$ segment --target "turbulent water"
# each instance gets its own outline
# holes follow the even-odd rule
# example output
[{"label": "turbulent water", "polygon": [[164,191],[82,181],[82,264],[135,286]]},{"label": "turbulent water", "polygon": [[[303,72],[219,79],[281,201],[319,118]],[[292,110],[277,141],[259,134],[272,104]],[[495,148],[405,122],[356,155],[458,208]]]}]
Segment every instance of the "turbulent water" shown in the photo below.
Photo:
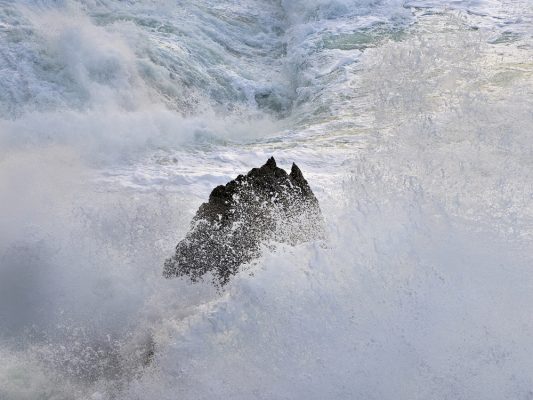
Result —
[{"label": "turbulent water", "polygon": [[[533,399],[533,3],[529,0],[217,0],[0,0],[0,400],[267,399]],[[328,242],[264,248],[263,256],[219,292],[209,284],[162,279],[163,263],[189,228],[190,219],[213,187],[264,163],[272,154],[284,169],[297,161],[319,200],[327,226]]]}]

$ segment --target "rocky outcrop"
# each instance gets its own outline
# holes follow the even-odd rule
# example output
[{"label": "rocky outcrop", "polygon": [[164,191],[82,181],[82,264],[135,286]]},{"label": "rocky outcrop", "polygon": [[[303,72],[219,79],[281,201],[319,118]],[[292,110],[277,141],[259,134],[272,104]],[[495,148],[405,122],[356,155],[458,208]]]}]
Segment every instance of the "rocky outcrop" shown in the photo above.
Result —
[{"label": "rocky outcrop", "polygon": [[318,202],[299,168],[293,163],[290,174],[278,167],[272,156],[261,168],[254,168],[245,175],[240,175],[225,185],[218,186],[210,194],[209,201],[201,205],[191,223],[191,229],[184,239],[177,245],[175,255],[165,262],[163,275],[167,278],[185,276],[196,282],[210,271],[215,284],[222,286],[228,282],[231,276],[238,272],[241,265],[247,263],[260,256],[262,243],[279,242],[294,245],[323,237],[323,220]]}]

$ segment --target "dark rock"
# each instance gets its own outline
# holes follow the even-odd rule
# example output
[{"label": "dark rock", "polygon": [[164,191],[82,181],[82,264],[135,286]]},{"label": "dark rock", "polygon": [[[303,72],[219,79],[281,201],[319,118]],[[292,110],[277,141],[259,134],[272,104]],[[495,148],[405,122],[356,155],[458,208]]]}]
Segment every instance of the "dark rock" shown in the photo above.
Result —
[{"label": "dark rock", "polygon": [[225,185],[218,186],[211,193],[208,202],[201,205],[191,223],[191,230],[177,246],[175,255],[165,262],[163,275],[167,278],[187,275],[193,282],[202,278],[206,273],[211,272],[215,283],[222,286],[228,282],[231,276],[238,272],[240,266],[260,256],[262,243],[279,242],[294,245],[308,241],[323,238],[323,220],[318,202],[299,168],[293,163],[290,174],[277,167],[273,156],[261,168],[254,168],[245,175],[240,175]]}]

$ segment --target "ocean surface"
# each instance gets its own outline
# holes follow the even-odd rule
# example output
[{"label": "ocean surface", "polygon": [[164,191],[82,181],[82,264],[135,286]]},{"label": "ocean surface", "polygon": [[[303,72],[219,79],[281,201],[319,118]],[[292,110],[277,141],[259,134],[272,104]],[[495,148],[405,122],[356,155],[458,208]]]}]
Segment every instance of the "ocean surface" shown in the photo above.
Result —
[{"label": "ocean surface", "polygon": [[[204,399],[525,400],[533,397],[533,1],[527,0],[0,0],[0,400],[159,400]],[[261,259],[247,267],[219,292],[210,283],[162,278],[163,263],[188,230],[191,218],[212,189],[265,162],[271,155],[286,170],[296,161],[319,199],[327,227],[327,243],[266,246]]]}]

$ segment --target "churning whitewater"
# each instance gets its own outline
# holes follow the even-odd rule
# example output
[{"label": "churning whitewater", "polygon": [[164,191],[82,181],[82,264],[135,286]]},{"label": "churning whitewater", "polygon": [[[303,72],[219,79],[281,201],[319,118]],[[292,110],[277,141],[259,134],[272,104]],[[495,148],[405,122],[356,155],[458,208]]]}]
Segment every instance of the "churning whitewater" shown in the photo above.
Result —
[{"label": "churning whitewater", "polygon": [[[533,392],[533,8],[530,0],[231,0],[0,0],[0,400],[353,399],[532,399]],[[164,279],[163,265],[189,230],[191,218],[213,190],[273,157],[285,171],[296,161],[318,200],[324,221],[325,239],[288,244],[263,243],[257,260],[245,264],[222,289],[214,286],[210,275],[194,283],[182,278]]]}]

